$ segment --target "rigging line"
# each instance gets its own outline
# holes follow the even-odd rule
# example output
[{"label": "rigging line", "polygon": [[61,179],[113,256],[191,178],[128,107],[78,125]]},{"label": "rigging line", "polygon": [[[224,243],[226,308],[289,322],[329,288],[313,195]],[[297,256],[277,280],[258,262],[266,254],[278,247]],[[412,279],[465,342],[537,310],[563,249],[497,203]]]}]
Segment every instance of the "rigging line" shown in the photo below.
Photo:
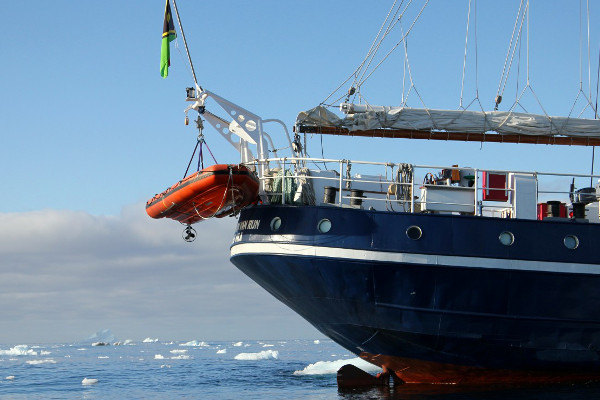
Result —
[{"label": "rigging line", "polygon": [[529,0],[527,0],[527,4],[525,10],[527,18],[527,26],[526,24],[527,32],[527,36],[526,57],[527,61],[526,65],[527,81],[527,86],[531,85],[530,84],[530,74],[529,53],[530,49],[529,34],[530,30],[529,9],[529,4],[530,6]]},{"label": "rigging line", "polygon": [[478,27],[477,18],[477,0],[475,0],[474,5],[474,27],[475,35],[474,33],[475,39],[474,37],[475,43],[475,78],[476,94],[476,98],[479,98],[478,75],[478,69],[479,71],[478,64],[478,34],[477,25]]},{"label": "rigging line", "polygon": [[[398,0],[394,0],[394,1],[386,17],[372,43],[365,57],[358,67],[355,71],[355,79],[354,83],[356,83],[356,73],[360,72],[364,65],[371,56],[372,54],[376,53],[376,49],[374,53],[374,49],[377,42],[377,48],[381,43],[381,41],[378,41],[379,37],[385,26]],[[395,16],[397,14],[396,10]]]},{"label": "rigging line", "polygon": [[[598,102],[598,96],[600,80],[600,50],[599,52],[599,59],[597,75],[596,96],[596,100],[594,110],[595,119],[598,119],[598,114],[597,110]],[[591,175],[593,175],[594,171],[595,146],[592,146],[592,158]],[[591,176],[590,179],[590,188],[593,184]],[[590,100],[591,102],[591,97]]]},{"label": "rigging line", "polygon": [[[521,18],[521,24],[519,29],[519,33],[518,37],[520,37],[522,30],[522,23],[523,23],[521,15],[524,0],[522,0],[518,11],[515,20],[515,24],[514,24],[510,42],[509,43],[509,47],[508,49],[498,88],[497,95],[503,95],[504,89],[501,90],[504,81],[507,74],[506,69],[507,71],[507,66],[510,52],[513,47],[513,42],[515,42],[515,47],[516,49],[515,34],[517,31],[517,26],[519,26],[519,21]],[[519,39],[516,40],[519,41]],[[514,56],[514,50],[513,53]]]},{"label": "rigging line", "polygon": [[579,1],[580,8],[579,6],[579,61],[580,65],[579,67],[580,83],[579,81],[580,87],[580,91],[582,88],[583,73],[582,71],[583,67],[582,52],[583,54],[582,47],[583,47],[582,42],[583,38],[582,29],[582,0]]},{"label": "rigging line", "polygon": [[524,21],[525,14],[523,14],[521,19],[521,23],[519,27],[517,38],[514,45],[514,48],[512,48],[512,52],[509,63],[507,72],[504,78],[504,81],[500,95],[503,95],[506,87],[514,59],[515,55],[517,51],[517,44],[519,51],[519,62],[520,64],[521,47],[521,43],[522,43],[521,39]]},{"label": "rigging line", "polygon": [[468,6],[467,21],[465,40],[465,47],[463,63],[462,75],[461,88],[459,104],[459,108],[463,108],[464,81],[465,83],[466,66],[468,47],[469,28],[470,24],[471,8],[472,0],[469,0]]},{"label": "rigging line", "polygon": [[[376,42],[379,35],[379,32],[374,39],[370,49],[367,53],[364,60],[360,63],[350,75],[321,102],[321,105],[328,101],[330,97],[336,93],[349,81],[354,77],[356,83],[356,78],[357,74],[359,74],[371,51],[371,50]],[[388,14],[389,17],[397,1],[395,0]],[[380,29],[380,33],[383,28],[388,18],[386,17]]]},{"label": "rigging line", "polygon": [[522,56],[522,40],[519,40],[519,42],[518,46],[519,46],[518,52],[517,73],[515,89],[515,99],[518,97],[520,80],[520,71]]},{"label": "rigging line", "polygon": [[590,40],[590,19],[589,0],[587,0],[587,33],[587,44],[588,58],[587,56],[588,62],[588,78],[589,96],[590,100],[592,98],[591,77],[591,73]]},{"label": "rigging line", "polygon": [[370,57],[369,61],[366,66],[363,70],[362,74],[358,81],[361,81],[368,70],[376,55],[384,41],[392,30],[401,19],[413,0],[410,0],[409,2],[401,13],[398,18],[398,14],[404,2],[404,0],[399,6],[394,14],[393,19],[390,21],[388,26],[377,44]]},{"label": "rigging line", "polygon": [[180,30],[184,44],[184,45],[188,59],[191,70],[196,87],[200,89],[200,91],[203,91],[203,88],[198,84],[194,68],[189,51],[189,50],[185,36],[182,26],[176,3],[176,0],[171,0],[173,4],[177,19]]},{"label": "rigging line", "polygon": [[[404,45],[403,46],[405,55],[403,65],[402,93],[401,99],[402,101],[401,103],[404,107],[408,99],[408,94],[406,91],[406,84],[407,72],[409,72],[410,65],[409,65],[407,45],[407,41],[404,41]],[[403,31],[402,24],[400,24],[400,30],[403,35]]]},{"label": "rigging line", "polygon": [[359,82],[358,86],[361,86],[379,67],[401,43],[405,41],[406,37],[408,36],[425,9],[429,2],[429,0],[426,0],[422,8],[421,9],[405,35],[401,39],[383,58],[367,76],[360,82]]}]

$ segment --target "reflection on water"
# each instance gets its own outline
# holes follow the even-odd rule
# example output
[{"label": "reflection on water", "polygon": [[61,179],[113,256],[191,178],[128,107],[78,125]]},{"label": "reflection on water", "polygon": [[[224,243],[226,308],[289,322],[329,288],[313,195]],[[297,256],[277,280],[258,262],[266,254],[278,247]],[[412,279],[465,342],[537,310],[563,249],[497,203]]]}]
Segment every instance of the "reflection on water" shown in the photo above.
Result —
[{"label": "reflection on water", "polygon": [[338,400],[345,400],[458,400],[583,400],[600,399],[600,383],[588,383],[590,384],[564,385],[555,384],[544,386],[537,385],[533,386],[512,387],[492,386],[465,386],[443,385],[416,385],[412,384],[384,387],[378,387],[359,389],[338,389]]}]

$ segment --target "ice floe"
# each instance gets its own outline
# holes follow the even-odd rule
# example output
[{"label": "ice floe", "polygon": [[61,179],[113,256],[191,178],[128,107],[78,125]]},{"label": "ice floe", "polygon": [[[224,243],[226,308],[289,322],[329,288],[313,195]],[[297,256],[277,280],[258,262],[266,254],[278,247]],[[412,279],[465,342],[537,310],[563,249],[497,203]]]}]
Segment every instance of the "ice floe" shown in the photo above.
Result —
[{"label": "ice floe", "polygon": [[227,349],[223,348],[225,349],[220,349],[215,353],[220,354],[225,354],[227,353]]},{"label": "ice floe", "polygon": [[5,379],[8,380],[14,380],[15,378],[15,376],[13,375],[9,375],[11,376],[6,376]]},{"label": "ice floe", "polygon": [[146,338],[141,342],[146,343],[154,343],[158,342],[158,338],[154,339],[153,339],[149,337]]},{"label": "ice floe", "polygon": [[13,347],[8,350],[0,350],[0,355],[19,356],[36,356],[38,353],[30,348],[29,347],[28,345],[18,345]]},{"label": "ice floe", "polygon": [[166,358],[162,355],[160,354],[155,354],[154,359],[159,359],[161,360]]},{"label": "ice floe", "polygon": [[47,364],[56,364],[56,361],[53,359],[40,359],[38,360],[30,360],[26,361],[26,364],[34,365]]},{"label": "ice floe", "polygon": [[183,355],[179,355],[170,357],[171,360],[186,360],[191,358],[190,355],[186,355],[182,354]]},{"label": "ice floe", "polygon": [[347,364],[351,364],[367,372],[380,372],[381,368],[369,363],[358,357],[351,359],[344,359],[333,361],[319,361],[313,364],[310,364],[302,370],[295,371],[293,375],[316,375],[335,374],[343,366]]},{"label": "ice floe", "polygon": [[84,378],[81,383],[83,385],[93,385],[98,383],[98,379],[92,378]]},{"label": "ice floe", "polygon": [[320,340],[314,340],[313,343],[316,344],[320,344]]},{"label": "ice floe", "polygon": [[233,358],[239,360],[259,360],[274,359],[278,359],[279,353],[278,351],[270,350],[267,350],[256,353],[240,353]]},{"label": "ice floe", "polygon": [[244,343],[240,341],[240,342],[233,343],[233,346],[237,347],[241,347],[243,344]]},{"label": "ice floe", "polygon": [[170,353],[175,354],[182,354],[187,353],[188,350],[186,349],[173,349],[175,350],[171,350]]},{"label": "ice floe", "polygon": [[193,340],[188,342],[180,344],[179,346],[200,347],[209,347],[208,343],[201,341]]}]

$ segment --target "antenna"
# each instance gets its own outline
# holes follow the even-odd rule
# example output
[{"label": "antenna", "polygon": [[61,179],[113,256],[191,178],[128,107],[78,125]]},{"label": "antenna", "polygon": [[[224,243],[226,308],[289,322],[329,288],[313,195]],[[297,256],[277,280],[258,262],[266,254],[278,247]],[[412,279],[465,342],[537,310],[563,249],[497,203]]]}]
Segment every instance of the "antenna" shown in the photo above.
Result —
[{"label": "antenna", "polygon": [[175,11],[179,27],[182,37],[184,45],[190,66],[194,81],[195,84],[197,88],[201,91],[203,91],[203,88],[198,84],[193,64],[191,58],[183,29],[175,0],[171,0]]}]

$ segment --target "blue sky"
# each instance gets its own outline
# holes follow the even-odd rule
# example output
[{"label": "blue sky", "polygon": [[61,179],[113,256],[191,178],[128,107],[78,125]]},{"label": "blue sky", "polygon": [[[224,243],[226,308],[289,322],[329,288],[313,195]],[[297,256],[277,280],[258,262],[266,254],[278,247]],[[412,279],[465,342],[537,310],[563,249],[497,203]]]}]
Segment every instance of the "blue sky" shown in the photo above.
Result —
[{"label": "blue sky", "polygon": [[[169,78],[158,75],[164,1],[58,1],[4,2],[3,11],[8,36],[3,40],[0,87],[0,171],[5,194],[0,204],[0,300],[1,342],[75,340],[107,327],[122,339],[155,336],[186,339],[241,338],[245,336],[313,337],[317,332],[266,294],[228,263],[228,249],[235,221],[213,221],[197,225],[203,239],[191,245],[181,242],[179,224],[151,220],[144,214],[144,202],[182,177],[196,140],[195,129],[184,126],[185,87],[193,85],[180,38],[174,44]],[[392,1],[382,1],[198,1],[180,0],[178,4],[200,85],[266,118],[280,118],[291,127],[297,113],[317,105],[352,72],[365,54]],[[484,167],[589,172],[591,149],[418,142],[324,137],[325,157],[433,164],[456,164]],[[580,3],[576,1],[536,0],[531,2],[530,61],[531,85],[549,114],[568,115],[578,92],[582,69],[584,92],[588,92],[586,34],[583,39],[583,70],[580,66]],[[468,1],[434,1],[428,6],[409,38],[409,56],[416,87],[429,108],[458,109]],[[491,110],[519,2],[479,0],[477,26],[479,95],[484,107]],[[372,104],[398,105],[402,97],[402,58],[394,57],[362,90]],[[205,137],[218,162],[237,162],[238,154],[209,127]],[[599,9],[591,4],[591,70],[594,99],[600,33],[596,25]],[[465,104],[475,98],[474,37],[471,26]],[[312,156],[321,154],[319,136],[309,142]],[[514,84],[507,89],[503,106],[507,107],[516,92]],[[419,98],[411,96],[408,105],[421,108]],[[535,112],[539,112],[531,97],[523,101]],[[522,88],[525,68],[523,61],[520,74]]]}]

